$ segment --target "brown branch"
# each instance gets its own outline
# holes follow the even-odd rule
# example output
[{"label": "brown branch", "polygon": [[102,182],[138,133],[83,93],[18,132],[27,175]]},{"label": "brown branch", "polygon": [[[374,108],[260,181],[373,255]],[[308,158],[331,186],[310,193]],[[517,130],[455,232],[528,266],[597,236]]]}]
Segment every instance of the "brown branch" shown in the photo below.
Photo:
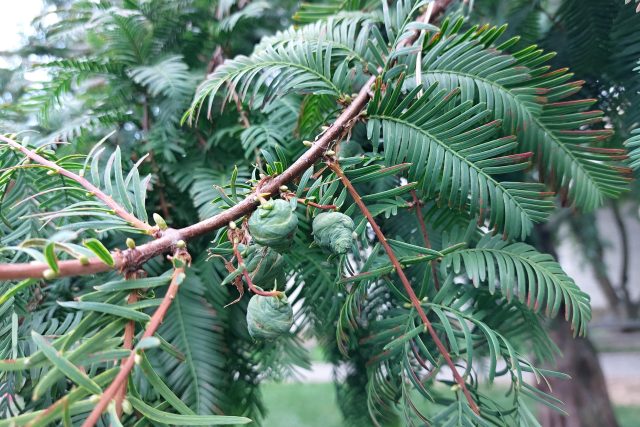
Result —
[{"label": "brown branch", "polygon": [[[98,421],[110,402],[122,388],[127,383],[127,379],[135,364],[137,352],[133,350],[130,355],[122,364],[118,375],[101,396],[98,402],[88,417],[82,425],[82,427],[93,427]],[[185,266],[177,266],[174,269],[171,282],[163,299],[149,322],[147,327],[142,336],[143,339],[153,336],[162,322],[171,304],[176,296],[183,278]],[[190,258],[186,250],[182,249],[177,251],[174,257],[178,259],[186,265],[189,263]]]},{"label": "brown branch", "polygon": [[279,291],[264,291],[254,285],[238,248],[239,241],[234,238],[233,241],[233,251],[235,256],[238,263],[238,267],[242,269],[242,274],[245,280],[250,291],[258,295],[268,297],[276,297],[282,295],[283,293]]},{"label": "brown branch", "polygon": [[[372,76],[351,103],[321,137],[283,173],[264,181],[256,191],[234,206],[215,216],[179,230],[171,229],[165,230],[158,239],[133,249],[112,253],[116,264],[112,267],[93,257],[85,266],[78,261],[74,260],[59,261],[59,277],[84,275],[107,271],[113,268],[123,271],[134,270],[151,258],[171,250],[180,239],[186,241],[214,231],[254,211],[259,204],[258,195],[263,194],[275,195],[279,193],[279,188],[300,176],[309,168],[320,159],[334,141],[338,139],[355,124],[357,118],[369,100],[369,89],[376,79]],[[0,280],[17,280],[27,278],[40,278],[45,270],[49,268],[47,263],[34,262],[18,264],[0,264]]]},{"label": "brown branch", "polygon": [[[132,320],[125,325],[123,344],[123,348],[130,350],[133,350],[133,341],[135,333],[135,322]],[[122,384],[115,398],[117,417],[121,417],[123,410],[122,405],[126,395],[126,382]],[[133,290],[129,295],[127,301],[128,304],[132,304],[138,301],[138,297],[137,290]],[[137,271],[126,275],[126,279],[131,280],[136,279],[138,275]],[[125,363],[127,359],[122,359],[121,364]]]},{"label": "brown branch", "polygon": [[114,211],[114,213],[126,221],[131,225],[150,234],[154,231],[153,227],[137,218],[127,211],[108,195],[103,192],[86,179],[61,167],[55,163],[46,159],[35,152],[27,148],[15,141],[0,134],[0,140],[4,142],[14,149],[21,151],[26,157],[78,183]]},{"label": "brown branch", "polygon": [[[422,235],[424,243],[426,248],[431,249],[432,247],[428,234],[427,228],[423,217],[422,210],[422,201],[419,199],[415,190],[411,190],[411,194],[413,198],[413,205]],[[437,272],[437,269],[434,261],[430,261],[431,266],[435,289],[438,290],[440,289],[440,284]]]},{"label": "brown branch", "polygon": [[306,199],[302,199],[298,198],[297,201],[302,204],[305,205],[314,207],[318,209],[325,210],[335,210],[338,208],[336,205],[330,204],[324,205],[313,202]]},{"label": "brown branch", "polygon": [[425,327],[431,336],[436,346],[451,370],[454,378],[465,396],[472,410],[479,415],[479,409],[467,388],[465,381],[459,373],[448,351],[440,339],[435,329],[427,317],[417,296],[403,270],[402,266],[375,220],[363,201],[355,188],[339,166],[337,162],[330,160],[327,163],[329,167],[338,177],[346,188],[356,204],[367,219],[379,241],[395,269],[410,299],[412,306],[415,308]]}]

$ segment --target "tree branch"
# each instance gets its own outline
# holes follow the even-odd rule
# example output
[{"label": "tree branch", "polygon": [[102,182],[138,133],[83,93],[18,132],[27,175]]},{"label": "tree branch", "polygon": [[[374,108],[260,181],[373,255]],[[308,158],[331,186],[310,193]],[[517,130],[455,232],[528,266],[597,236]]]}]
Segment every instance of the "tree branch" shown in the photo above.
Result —
[{"label": "tree branch", "polygon": [[472,410],[479,415],[479,409],[467,388],[465,381],[458,372],[456,367],[448,351],[445,347],[423,309],[421,303],[411,285],[403,270],[402,266],[375,220],[351,182],[344,173],[336,161],[331,160],[327,162],[329,167],[341,181],[363,214],[367,219],[379,241],[395,269],[410,299],[412,305],[415,309],[433,340],[440,353],[443,357],[451,370],[454,378],[465,396]]},{"label": "tree branch", "polygon": [[110,208],[120,217],[126,221],[131,225],[150,234],[154,231],[154,228],[148,224],[140,220],[132,214],[127,211],[108,195],[103,192],[86,179],[61,167],[55,163],[46,159],[35,152],[27,148],[15,141],[0,134],[0,139],[11,147],[20,151],[28,158],[76,182],[86,189]]},{"label": "tree branch", "polygon": [[268,297],[275,297],[279,296],[283,294],[282,292],[276,290],[272,291],[265,291],[255,286],[250,276],[240,252],[238,246],[240,242],[240,238],[236,233],[240,231],[236,229],[237,230],[229,230],[229,240],[231,240],[233,247],[233,252],[235,257],[238,264],[238,268],[242,269],[242,275],[244,278],[250,291],[258,295]]},{"label": "tree branch", "polygon": [[[123,348],[129,350],[133,350],[133,341],[135,333],[135,322],[131,319],[125,326],[124,331]],[[120,417],[124,411],[122,405],[126,395],[126,382],[121,385],[121,386],[115,397],[116,414]],[[127,301],[128,304],[132,304],[138,301],[138,290],[135,289],[129,293]],[[127,280],[135,279],[139,276],[137,272],[134,272],[125,276]],[[125,363],[127,359],[122,359],[121,364]]]},{"label": "tree branch", "polygon": [[[411,190],[411,194],[413,198],[413,205],[422,235],[424,243],[426,248],[430,249],[432,248],[428,234],[427,228],[423,217],[422,208],[422,201],[419,199],[415,190]],[[436,266],[434,261],[430,262],[435,289],[438,290],[440,289],[440,284],[439,280]]]},{"label": "tree branch", "polygon": [[[163,299],[160,305],[154,313],[145,331],[142,336],[142,339],[153,336],[162,322],[171,304],[176,296],[184,276],[185,266],[190,262],[190,258],[185,249],[179,249],[176,253],[174,257],[184,264],[183,266],[176,266],[174,269],[171,282]],[[128,358],[122,363],[119,373],[114,380],[101,396],[98,402],[88,417],[82,425],[82,427],[93,427],[98,421],[112,399],[120,392],[135,364],[137,352],[133,350]]]},{"label": "tree branch", "polygon": [[[170,229],[163,231],[158,239],[133,249],[111,253],[115,261],[114,267],[109,266],[96,258],[91,258],[86,266],[75,260],[60,261],[58,277],[85,275],[107,271],[113,268],[125,271],[134,270],[151,258],[171,250],[180,239],[186,241],[214,231],[254,211],[259,204],[258,195],[262,194],[275,195],[279,193],[279,188],[300,176],[323,156],[333,142],[338,139],[355,124],[357,118],[369,100],[369,90],[376,78],[372,76],[349,105],[323,135],[300,157],[286,170],[281,174],[264,181],[255,192],[236,205],[213,217],[181,229]],[[44,271],[49,268],[47,263],[34,262],[19,264],[0,264],[0,280],[16,280],[28,278],[41,278]],[[52,164],[55,168],[62,169],[56,165]]]}]

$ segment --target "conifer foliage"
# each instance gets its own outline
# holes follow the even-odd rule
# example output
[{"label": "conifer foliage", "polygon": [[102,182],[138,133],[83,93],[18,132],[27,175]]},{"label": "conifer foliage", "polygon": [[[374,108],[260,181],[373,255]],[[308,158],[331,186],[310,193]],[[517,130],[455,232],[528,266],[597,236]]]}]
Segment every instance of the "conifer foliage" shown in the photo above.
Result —
[{"label": "conifer foliage", "polygon": [[[335,383],[347,425],[538,426],[526,401],[533,399],[562,413],[562,403],[549,392],[524,380],[530,373],[539,386],[560,373],[536,367],[558,355],[543,326],[562,311],[577,336],[586,334],[591,315],[589,298],[552,258],[524,242],[560,203],[588,211],[625,192],[640,151],[637,133],[627,143],[631,161],[622,146],[607,145],[613,128],[601,124],[607,113],[590,107],[597,101],[579,96],[584,83],[552,62],[553,54],[507,34],[507,26],[477,25],[467,3],[450,0],[351,1],[293,4],[285,1],[107,0],[50,2],[57,19],[40,21],[41,34],[19,54],[35,54],[51,78],[16,92],[16,100],[0,116],[0,331],[0,425],[234,425],[262,421],[265,412],[259,384],[311,366],[302,340],[315,336],[329,361],[341,367]],[[495,401],[478,386],[502,376],[510,383],[507,399]],[[582,31],[568,44],[578,56],[587,48]],[[558,14],[571,22],[580,19],[572,0]],[[620,63],[627,62],[639,40],[629,41]],[[593,72],[588,56],[580,56],[579,71]],[[636,19],[634,8],[620,1],[627,19]],[[523,25],[530,38],[537,27]]]}]

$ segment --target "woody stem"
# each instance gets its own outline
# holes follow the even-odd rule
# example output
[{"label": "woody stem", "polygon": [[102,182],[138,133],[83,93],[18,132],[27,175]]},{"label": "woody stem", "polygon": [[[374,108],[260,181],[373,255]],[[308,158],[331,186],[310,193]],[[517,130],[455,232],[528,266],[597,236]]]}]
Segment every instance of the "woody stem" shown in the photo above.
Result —
[{"label": "woody stem", "polygon": [[414,307],[439,351],[442,356],[451,370],[455,381],[462,391],[468,402],[471,409],[477,414],[479,414],[479,409],[468,389],[465,381],[459,373],[448,351],[440,339],[435,329],[427,317],[417,296],[403,270],[402,266],[375,220],[359,194],[351,182],[342,170],[337,162],[333,161],[328,161],[328,166],[336,175],[341,181],[371,226],[375,234],[395,269],[405,290],[408,295],[412,305]]}]

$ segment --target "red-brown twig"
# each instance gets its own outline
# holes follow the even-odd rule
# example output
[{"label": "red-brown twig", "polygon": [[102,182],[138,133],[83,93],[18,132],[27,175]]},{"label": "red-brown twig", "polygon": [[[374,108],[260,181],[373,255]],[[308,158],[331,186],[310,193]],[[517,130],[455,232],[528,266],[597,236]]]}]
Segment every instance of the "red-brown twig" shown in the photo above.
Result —
[{"label": "red-brown twig", "polygon": [[240,241],[235,235],[235,230],[230,230],[229,236],[232,240],[233,248],[233,252],[238,264],[238,268],[242,268],[242,274],[248,287],[250,291],[258,295],[269,297],[276,297],[282,295],[282,292],[274,290],[275,291],[264,291],[254,285],[245,264],[238,247]]},{"label": "red-brown twig", "polygon": [[332,204],[326,205],[319,204],[305,199],[298,198],[297,201],[299,203],[317,208],[323,210],[333,210],[337,209],[337,206]]},{"label": "red-brown twig", "polygon": [[[136,356],[136,351],[132,351],[130,355],[121,365],[120,371],[114,380],[100,397],[100,399],[90,414],[82,425],[82,427],[93,427],[98,421],[110,402],[127,382],[127,379],[135,364]],[[176,266],[174,269],[171,282],[161,303],[153,315],[147,327],[142,336],[144,338],[153,336],[162,322],[170,306],[177,294],[180,285],[183,279],[185,268],[184,266]],[[178,259],[187,266],[190,260],[187,250],[178,250],[174,257]]]},{"label": "red-brown twig", "polygon": [[455,380],[465,396],[472,410],[479,415],[479,409],[467,388],[465,381],[459,373],[448,351],[440,339],[435,329],[427,317],[417,296],[403,270],[402,266],[396,256],[383,233],[357,191],[340,167],[337,162],[330,160],[328,163],[329,168],[336,174],[354,200],[356,204],[367,219],[379,241],[395,269],[408,295],[412,305],[415,308],[425,327],[431,336],[436,346],[451,370]]},{"label": "red-brown twig", "polygon": [[153,233],[154,228],[148,224],[140,220],[127,211],[108,195],[103,192],[86,179],[61,167],[55,163],[46,159],[35,152],[27,148],[15,141],[0,134],[0,139],[11,147],[20,151],[28,158],[78,183],[114,211],[114,213],[126,221],[134,227],[144,231],[149,234]]},{"label": "red-brown twig", "polygon": [[[123,346],[124,349],[133,350],[133,341],[135,333],[135,322],[132,320],[125,325],[124,333]],[[123,410],[122,405],[126,395],[126,382],[122,384],[115,398],[116,411],[119,418],[122,414]],[[137,290],[133,290],[129,295],[127,301],[128,304],[132,304],[138,301]],[[126,274],[126,278],[130,280],[136,279],[138,276],[136,272],[130,274]],[[121,361],[122,364],[126,362],[126,358]]]},{"label": "red-brown twig", "polygon": [[[426,248],[430,249],[432,248],[428,234],[427,228],[423,218],[422,209],[422,203],[420,199],[419,199],[415,190],[411,190],[411,194],[413,198],[413,205],[422,235],[424,243]],[[440,285],[436,266],[435,261],[431,261],[430,264],[431,266],[435,289],[438,290],[440,289]]]},{"label": "red-brown twig", "polygon": [[[170,250],[178,240],[187,241],[191,239],[216,230],[254,211],[259,204],[258,198],[260,194],[278,194],[280,187],[294,180],[320,159],[329,146],[355,124],[355,120],[363,110],[369,99],[369,89],[376,79],[373,75],[363,87],[358,95],[329,128],[312,146],[287,169],[281,174],[264,181],[256,191],[234,206],[217,215],[179,230],[167,230],[163,232],[161,237],[151,242],[139,246],[135,249],[112,253],[116,264],[112,267],[95,258],[90,259],[88,264],[84,265],[75,260],[60,261],[58,277],[73,276],[98,273],[112,269],[127,270],[135,269],[151,258]],[[35,263],[0,264],[0,280],[15,280],[27,278],[40,278],[45,270],[49,268],[47,263],[33,262]]]}]

